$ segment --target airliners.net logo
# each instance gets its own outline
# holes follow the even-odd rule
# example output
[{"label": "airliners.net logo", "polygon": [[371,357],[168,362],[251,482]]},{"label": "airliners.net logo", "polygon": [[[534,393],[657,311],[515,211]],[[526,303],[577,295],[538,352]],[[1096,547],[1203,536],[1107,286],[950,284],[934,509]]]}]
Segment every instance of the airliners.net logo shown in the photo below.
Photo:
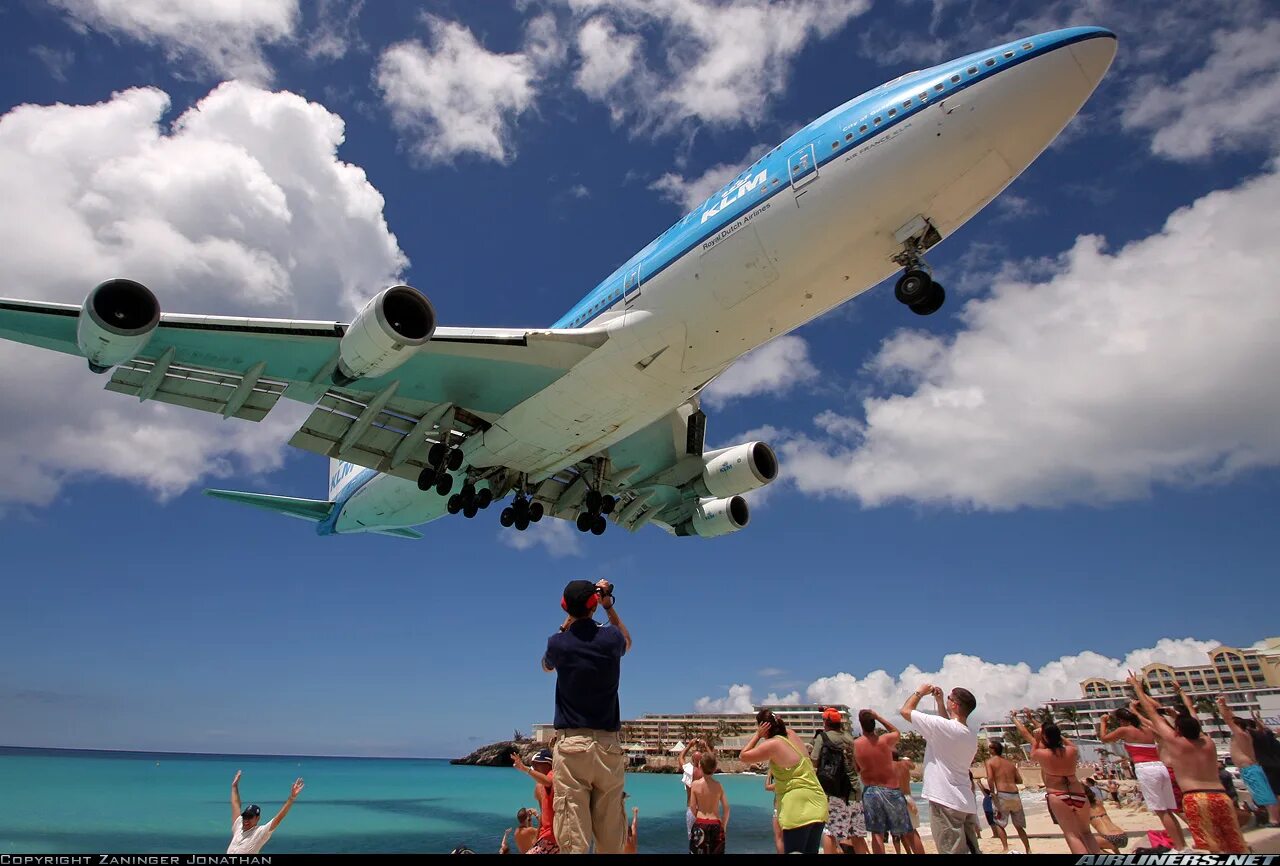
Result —
[{"label": "airliners.net logo", "polygon": [[1078,858],[1076,866],[1272,866],[1278,855],[1210,854],[1192,854],[1164,853],[1162,854],[1148,854],[1084,855]]}]

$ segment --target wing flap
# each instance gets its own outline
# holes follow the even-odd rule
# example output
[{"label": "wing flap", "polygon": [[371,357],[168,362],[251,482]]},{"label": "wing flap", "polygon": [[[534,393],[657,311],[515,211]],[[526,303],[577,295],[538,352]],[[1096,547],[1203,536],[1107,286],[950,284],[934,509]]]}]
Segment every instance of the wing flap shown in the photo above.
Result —
[{"label": "wing flap", "polygon": [[141,358],[136,358],[117,368],[106,386],[107,390],[209,412],[256,422],[262,420],[276,404],[287,387],[287,383],[261,376],[262,365],[257,365],[240,374]]}]

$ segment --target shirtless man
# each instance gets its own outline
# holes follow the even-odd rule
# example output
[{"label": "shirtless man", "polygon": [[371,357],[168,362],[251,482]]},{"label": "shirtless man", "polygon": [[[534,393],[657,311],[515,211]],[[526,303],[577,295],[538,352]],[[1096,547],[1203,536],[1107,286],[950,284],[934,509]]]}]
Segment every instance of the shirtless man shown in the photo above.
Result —
[{"label": "shirtless man", "polygon": [[537,840],[540,829],[534,823],[537,817],[537,810],[523,807],[517,811],[517,819],[518,825],[515,831],[515,840],[517,849],[520,854],[525,854],[533,847]]},{"label": "shirtless man", "polygon": [[1216,748],[1211,739],[1203,734],[1200,723],[1193,714],[1179,714],[1172,725],[1163,717],[1157,704],[1142,688],[1138,676],[1130,672],[1129,684],[1137,694],[1139,708],[1156,738],[1160,742],[1183,791],[1182,805],[1184,817],[1191,831],[1194,847],[1214,853],[1250,853],[1241,835],[1233,806],[1219,778]]},{"label": "shirtless man", "polygon": [[892,835],[895,841],[895,853],[898,847],[897,842],[900,838],[906,846],[909,853],[924,853],[922,841],[918,832],[918,828],[920,821],[918,809],[911,790],[912,775],[915,767],[911,759],[894,751],[894,764],[899,780],[899,789],[903,794],[906,801],[913,831],[905,836]]},{"label": "shirtless man", "polygon": [[1011,820],[1026,850],[1027,855],[1031,853],[1029,838],[1026,831],[1026,818],[1019,792],[1019,785],[1022,781],[1018,768],[1013,762],[1003,756],[1004,744],[998,740],[992,740],[989,745],[991,756],[985,763],[986,776],[992,791],[994,809],[997,814],[997,821],[1002,827]]},{"label": "shirtless man", "polygon": [[723,786],[714,777],[717,767],[716,757],[708,752],[703,754],[700,761],[701,777],[694,781],[690,789],[690,802],[695,814],[695,820],[689,838],[689,850],[691,854],[724,854],[730,809]]},{"label": "shirtless man", "polygon": [[1240,769],[1241,778],[1247,786],[1255,805],[1266,808],[1272,824],[1280,823],[1280,806],[1263,769],[1257,761],[1253,733],[1255,725],[1252,719],[1237,719],[1227,703],[1225,696],[1219,696],[1216,700],[1220,715],[1231,730],[1231,755],[1233,764]]},{"label": "shirtless man", "polygon": [[[858,712],[858,720],[863,732],[854,742],[854,751],[864,787],[863,796],[863,811],[867,829],[872,835],[872,853],[885,854],[884,840],[887,832],[904,838],[911,853],[924,853],[922,848],[917,850],[909,840],[914,835],[918,845],[918,836],[913,829],[905,797],[900,788],[901,780],[892,755],[901,735],[896,727],[873,710],[865,709]],[[876,731],[877,723],[885,729],[884,734]]]},{"label": "shirtless man", "polygon": [[709,753],[710,749],[702,740],[694,738],[685,745],[679,757],[679,761],[682,771],[682,783],[686,790],[686,834],[691,833],[695,817],[692,804],[691,789],[693,782],[701,778],[702,774],[700,763],[703,755]]}]

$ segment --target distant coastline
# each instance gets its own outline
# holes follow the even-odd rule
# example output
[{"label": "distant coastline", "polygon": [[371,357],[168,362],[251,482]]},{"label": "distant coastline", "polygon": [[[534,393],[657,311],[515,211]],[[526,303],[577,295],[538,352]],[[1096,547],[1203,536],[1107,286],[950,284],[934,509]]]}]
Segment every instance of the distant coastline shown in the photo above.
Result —
[{"label": "distant coastline", "polygon": [[224,758],[233,757],[257,759],[300,759],[366,760],[411,761],[450,761],[443,757],[398,756],[370,755],[336,755],[275,753],[248,753],[228,752],[224,753],[202,752],[188,752],[156,750],[114,749],[88,749],[61,747],[37,747],[0,745],[0,755],[13,754],[48,754],[52,753],[115,756],[135,755],[180,757],[185,758]]}]

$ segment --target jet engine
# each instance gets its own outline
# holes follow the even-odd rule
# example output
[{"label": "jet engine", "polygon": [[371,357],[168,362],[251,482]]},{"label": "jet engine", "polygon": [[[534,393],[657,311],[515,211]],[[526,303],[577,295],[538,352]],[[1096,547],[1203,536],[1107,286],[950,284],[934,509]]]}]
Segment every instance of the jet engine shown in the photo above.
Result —
[{"label": "jet engine", "polygon": [[77,344],[93,372],[101,373],[138,355],[146,346],[160,319],[159,304],[151,291],[140,283],[125,279],[112,279],[99,284],[86,296],[77,324]]},{"label": "jet engine", "polygon": [[705,467],[702,475],[694,480],[692,486],[701,495],[719,498],[736,496],[764,486],[774,480],[778,474],[779,464],[774,451],[765,443],[756,441],[710,452],[704,455]]},{"label": "jet engine", "polygon": [[745,527],[749,521],[749,506],[742,496],[736,495],[728,498],[703,500],[694,511],[690,524],[692,533],[704,538],[711,538],[735,532]]},{"label": "jet engine", "polygon": [[419,292],[410,286],[398,285],[384,290],[367,303],[350,325],[340,342],[338,363],[332,377],[336,385],[345,386],[361,378],[374,378],[392,372],[414,353],[404,350],[421,346],[428,342],[436,328],[436,317],[432,304]]}]

